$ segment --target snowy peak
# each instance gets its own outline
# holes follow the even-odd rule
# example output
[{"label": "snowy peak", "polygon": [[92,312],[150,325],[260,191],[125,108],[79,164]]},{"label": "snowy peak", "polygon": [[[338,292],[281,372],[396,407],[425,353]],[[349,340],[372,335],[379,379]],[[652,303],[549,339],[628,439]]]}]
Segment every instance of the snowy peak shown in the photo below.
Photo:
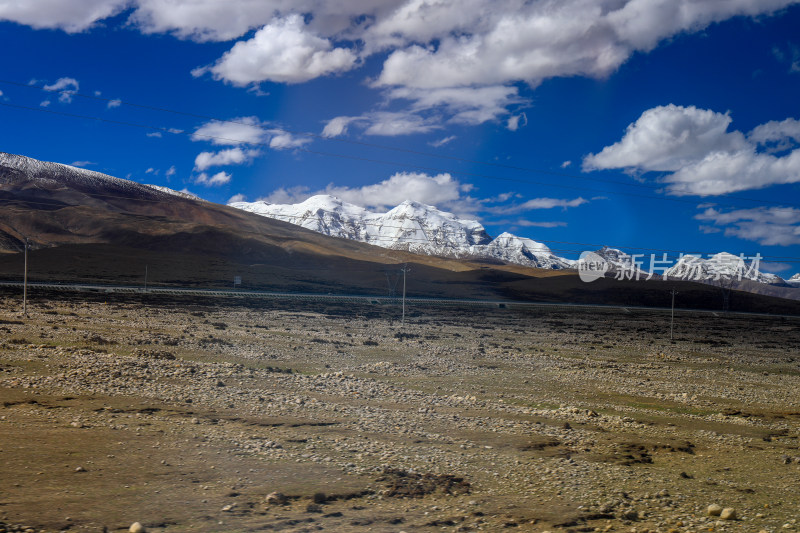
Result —
[{"label": "snowy peak", "polygon": [[18,183],[22,184],[31,183],[41,187],[58,187],[65,186],[82,192],[100,194],[117,194],[124,197],[166,199],[168,195],[185,197],[180,193],[164,188],[146,185],[129,180],[118,178],[98,172],[59,163],[45,162],[23,156],[0,152],[0,183]]},{"label": "snowy peak", "polygon": [[474,255],[499,259],[507,262],[539,268],[552,269],[562,269],[574,266],[574,261],[556,256],[546,245],[527,238],[523,238],[504,232],[487,245],[475,248]]},{"label": "snowy peak", "polygon": [[308,229],[332,236],[351,239],[387,248],[407,250],[416,253],[461,258],[480,258],[498,260],[539,268],[569,268],[574,262],[554,255],[547,246],[532,240],[504,233],[493,240],[478,221],[465,219],[423,203],[407,200],[385,213],[372,212],[332,196],[318,195],[297,204],[270,204],[266,202],[239,202],[229,204],[233,207],[302,226]]},{"label": "snowy peak", "polygon": [[706,259],[696,255],[683,255],[674,266],[665,271],[665,276],[675,279],[680,279],[692,281],[726,281],[744,279],[770,284],[782,283],[782,279],[777,275],[761,272],[757,261],[724,252],[720,252]]}]

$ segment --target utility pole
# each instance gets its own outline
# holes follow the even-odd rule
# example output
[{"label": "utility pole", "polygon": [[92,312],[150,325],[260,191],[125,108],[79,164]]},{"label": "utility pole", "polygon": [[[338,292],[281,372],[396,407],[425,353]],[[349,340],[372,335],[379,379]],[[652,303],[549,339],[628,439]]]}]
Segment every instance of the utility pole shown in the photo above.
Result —
[{"label": "utility pole", "polygon": [[675,295],[678,294],[676,290],[672,289],[671,291],[672,299],[671,313],[670,336],[670,340],[673,341],[674,319]]},{"label": "utility pole", "polygon": [[404,325],[405,311],[406,289],[406,274],[411,270],[407,266],[407,264],[405,264],[402,270],[403,276],[403,285],[402,306],[402,310],[401,329]]},{"label": "utility pole", "polygon": [[28,253],[28,239],[29,238],[25,237],[24,248],[24,279],[23,288],[23,316],[27,316],[27,275]]}]

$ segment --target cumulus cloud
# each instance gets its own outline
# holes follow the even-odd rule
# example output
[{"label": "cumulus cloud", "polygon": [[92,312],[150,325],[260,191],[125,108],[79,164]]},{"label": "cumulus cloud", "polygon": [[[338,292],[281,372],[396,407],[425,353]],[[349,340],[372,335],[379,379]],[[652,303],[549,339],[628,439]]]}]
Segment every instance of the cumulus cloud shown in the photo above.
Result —
[{"label": "cumulus cloud", "polygon": [[425,89],[402,87],[389,90],[386,94],[388,100],[402,99],[411,101],[410,110],[414,112],[438,110],[449,116],[448,122],[459,124],[474,125],[486,122],[508,114],[507,108],[512,105],[527,102],[518,96],[518,91],[517,87],[495,86],[473,88],[447,88]]},{"label": "cumulus cloud", "polygon": [[336,196],[347,202],[367,208],[385,210],[396,206],[404,201],[409,200],[435,206],[459,214],[474,214],[479,207],[480,202],[466,194],[472,189],[471,185],[462,183],[447,173],[432,176],[424,173],[400,172],[380,182],[359,187],[338,186],[330,183],[325,189],[313,190],[304,186],[277,189],[268,196],[260,199],[272,203],[299,203],[314,195],[323,194]]},{"label": "cumulus cloud", "polygon": [[260,155],[259,150],[243,150],[236,146],[235,148],[227,149],[216,152],[202,152],[196,156],[194,170],[203,171],[214,166],[237,165],[245,163]]},{"label": "cumulus cloud", "polygon": [[775,152],[784,150],[791,147],[793,143],[800,143],[800,121],[790,118],[780,121],[771,121],[756,127],[748,134],[748,139],[756,144],[768,146]]},{"label": "cumulus cloud", "polygon": [[[417,10],[395,18],[394,35],[406,35],[411,45],[393,51],[386,60],[377,82],[381,85],[399,85],[415,87],[444,87],[482,85],[523,81],[533,86],[550,77],[579,75],[601,77],[609,75],[637,51],[649,51],[664,39],[684,31],[698,31],[712,23],[739,15],[755,15],[772,12],[789,4],[792,0],[739,0],[731,2],[684,0],[619,1],[605,0],[591,3],[579,0],[525,2],[521,1],[473,2],[472,10],[464,9],[460,3],[453,0],[433,3],[416,2]],[[428,25],[429,33],[425,34],[425,25],[419,21],[432,3],[441,18],[453,20],[447,29]],[[438,39],[438,46],[430,45]]]},{"label": "cumulus cloud", "polygon": [[697,220],[714,223],[712,228],[723,229],[726,236],[732,236],[751,241],[767,246],[788,246],[800,244],[800,209],[785,207],[761,207],[746,209],[724,211],[710,207],[695,216]]},{"label": "cumulus cloud", "polygon": [[710,153],[739,151],[747,146],[744,135],[739,131],[730,133],[726,131],[732,120],[729,115],[693,107],[683,107],[670,104],[666,106],[659,106],[645,111],[636,122],[628,126],[622,140],[603,149],[600,153],[588,155],[583,162],[583,169],[590,170],[617,168],[636,169],[642,171],[675,171],[701,159]]},{"label": "cumulus cloud", "polygon": [[[470,125],[502,119],[511,130],[523,123],[514,107],[515,84],[526,83],[533,88],[547,78],[573,76],[606,77],[637,52],[648,52],[665,40],[684,32],[696,32],[731,17],[768,15],[798,0],[534,0],[338,0],[330,3],[317,0],[112,0],[29,0],[0,3],[0,18],[34,26],[81,31],[124,9],[131,9],[129,24],[145,33],[171,33],[179,38],[201,41],[239,40],[213,64],[194,70],[195,75],[209,73],[217,79],[252,89],[260,82],[298,83],[351,70],[380,53],[383,63],[380,73],[370,84],[388,91],[405,91],[408,96],[388,95],[387,99],[409,98],[409,115],[418,115],[421,108],[431,113],[424,120]],[[330,123],[331,136],[344,135],[347,123],[339,121],[340,132]],[[790,51],[778,51],[784,58],[794,57]],[[510,91],[508,98],[491,94]]]},{"label": "cumulus cloud", "polygon": [[442,127],[436,118],[427,117],[411,112],[377,111],[353,117],[343,116],[332,118],[323,128],[322,135],[329,138],[339,136],[346,133],[350,125],[359,126],[367,135],[386,136],[395,136],[429,132]]},{"label": "cumulus cloud", "polygon": [[10,21],[40,29],[60,29],[70,33],[80,32],[90,28],[100,21],[121,11],[129,4],[129,0],[39,0],[9,1],[0,1],[0,20]]},{"label": "cumulus cloud", "polygon": [[261,143],[265,134],[265,130],[256,116],[234,118],[228,121],[213,120],[196,129],[191,138],[194,141],[207,141],[217,145],[236,145],[244,143]]},{"label": "cumulus cloud", "polygon": [[[245,144],[263,145],[278,150],[298,148],[312,141],[309,137],[297,136],[279,128],[275,128],[261,122],[256,116],[234,118],[228,121],[212,120],[197,128],[190,138],[194,141],[203,141],[210,142],[215,145],[228,146],[235,146]],[[232,157],[248,152],[226,151],[226,157]],[[250,158],[259,155],[253,152]],[[207,154],[204,158],[211,157]]]},{"label": "cumulus cloud", "polygon": [[44,90],[52,92],[59,92],[59,101],[63,103],[71,103],[74,95],[79,89],[79,83],[76,79],[69,77],[63,77],[58,79],[55,83],[43,86]]},{"label": "cumulus cloud", "polygon": [[[800,151],[796,147],[798,143],[798,121],[789,119],[779,122],[771,122],[755,128],[748,136],[737,130],[727,131],[732,121],[730,115],[696,108],[667,105],[645,111],[637,121],[630,125],[620,141],[584,158],[583,170],[620,169],[636,174],[653,171],[668,172],[661,179],[669,193],[677,195],[717,195],[780,184],[800,182]],[[774,155],[775,149],[775,144],[784,154]],[[770,149],[764,151],[765,145],[771,145]]]},{"label": "cumulus cloud", "polygon": [[396,206],[406,200],[412,200],[431,205],[447,205],[462,199],[462,184],[447,173],[432,176],[422,173],[401,172],[395,174],[388,179],[379,183],[356,188],[338,186],[330,186],[326,187],[326,193],[336,196],[348,202],[367,207],[383,208]]},{"label": "cumulus cloud", "polygon": [[550,209],[558,207],[565,209],[572,207],[576,207],[590,202],[582,197],[571,199],[564,199],[541,197],[528,200],[518,204],[491,207],[489,210],[495,214],[510,214],[541,209]]},{"label": "cumulus cloud", "polygon": [[241,193],[238,193],[229,198],[227,202],[228,205],[234,203],[240,202],[244,202],[247,200],[247,196]]},{"label": "cumulus cloud", "polygon": [[207,186],[220,186],[228,183],[232,180],[232,175],[222,171],[210,176],[204,172],[195,177],[195,183]]},{"label": "cumulus cloud", "polygon": [[289,83],[298,83],[322,76],[349,70],[355,67],[357,56],[353,51],[347,48],[334,47],[330,41],[313,34],[306,26],[302,15],[295,14],[284,18],[277,18],[256,32],[250,40],[238,42],[212,66],[195,70],[192,74],[201,75],[207,71],[212,73],[215,79],[227,81],[236,85],[245,85],[266,81]]}]

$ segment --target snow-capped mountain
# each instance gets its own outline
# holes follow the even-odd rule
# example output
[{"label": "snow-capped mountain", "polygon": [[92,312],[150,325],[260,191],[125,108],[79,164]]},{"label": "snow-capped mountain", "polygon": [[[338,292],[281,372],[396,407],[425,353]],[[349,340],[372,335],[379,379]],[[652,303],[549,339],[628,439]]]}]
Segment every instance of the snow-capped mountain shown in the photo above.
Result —
[{"label": "snow-capped mountain", "polygon": [[406,250],[415,253],[462,258],[489,258],[539,268],[569,268],[575,262],[555,255],[544,244],[505,233],[493,240],[479,222],[460,218],[431,206],[411,201],[406,201],[385,213],[372,212],[329,195],[316,195],[298,204],[272,204],[265,202],[233,202],[230,206],[298,225],[327,235],[355,240],[387,248]]},{"label": "snow-capped mountain", "polygon": [[330,195],[316,195],[296,205],[272,204],[262,201],[250,203],[236,202],[228,205],[272,218],[289,222],[326,235],[360,241],[387,248],[407,250],[416,253],[436,255],[451,255],[464,247],[490,243],[490,239],[482,225],[476,221],[458,219],[455,215],[416,202],[406,201],[386,213],[374,213]]},{"label": "snow-capped mountain", "polygon": [[154,189],[160,192],[163,192],[175,196],[191,200],[200,201],[205,201],[205,200],[194,194],[187,191],[178,191],[167,187],[150,184],[146,184],[146,186]]},{"label": "snow-capped mountain", "polygon": [[786,280],[786,282],[794,286],[800,287],[800,273],[798,273]]},{"label": "snow-capped mountain", "polygon": [[575,261],[557,256],[545,245],[527,238],[520,237],[504,232],[486,245],[472,246],[469,251],[469,255],[495,259],[526,266],[548,269],[558,269],[573,268]]},{"label": "snow-capped mountain", "polygon": [[706,258],[694,255],[684,255],[677,261],[675,265],[664,272],[664,276],[673,279],[680,279],[692,281],[728,281],[735,279],[750,280],[768,284],[782,284],[784,280],[777,275],[760,271],[757,264],[752,261],[748,262],[745,258],[725,252],[722,252]]},{"label": "snow-capped mountain", "polygon": [[176,195],[191,199],[198,199],[188,197],[177,191],[162,187],[141,184],[130,180],[118,178],[98,172],[64,164],[41,161],[24,156],[0,152],[0,184],[21,181],[33,184],[37,183],[44,186],[67,187],[87,193],[102,191],[106,193],[118,194],[133,198],[163,198],[167,195]]},{"label": "snow-capped mountain", "polygon": [[639,279],[645,273],[641,268],[642,257],[635,258],[619,249],[604,246],[593,253],[604,259],[609,266],[608,272],[615,275],[622,273],[626,276],[626,279]]}]

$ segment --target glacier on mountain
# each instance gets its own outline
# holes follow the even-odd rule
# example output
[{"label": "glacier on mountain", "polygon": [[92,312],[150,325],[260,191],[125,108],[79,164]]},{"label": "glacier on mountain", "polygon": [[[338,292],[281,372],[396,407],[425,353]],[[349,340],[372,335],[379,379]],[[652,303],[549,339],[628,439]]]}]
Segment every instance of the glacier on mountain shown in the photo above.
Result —
[{"label": "glacier on mountain", "polygon": [[460,258],[489,259],[503,261],[532,267],[556,269],[570,268],[575,261],[555,256],[546,245],[505,232],[493,240],[481,224],[475,220],[461,219],[455,215],[418,202],[406,201],[385,213],[376,213],[329,195],[317,195],[297,204],[272,204],[263,201],[251,202],[233,202],[229,206],[301,226],[308,229],[331,236],[355,240],[386,248],[406,250],[415,253]]}]

